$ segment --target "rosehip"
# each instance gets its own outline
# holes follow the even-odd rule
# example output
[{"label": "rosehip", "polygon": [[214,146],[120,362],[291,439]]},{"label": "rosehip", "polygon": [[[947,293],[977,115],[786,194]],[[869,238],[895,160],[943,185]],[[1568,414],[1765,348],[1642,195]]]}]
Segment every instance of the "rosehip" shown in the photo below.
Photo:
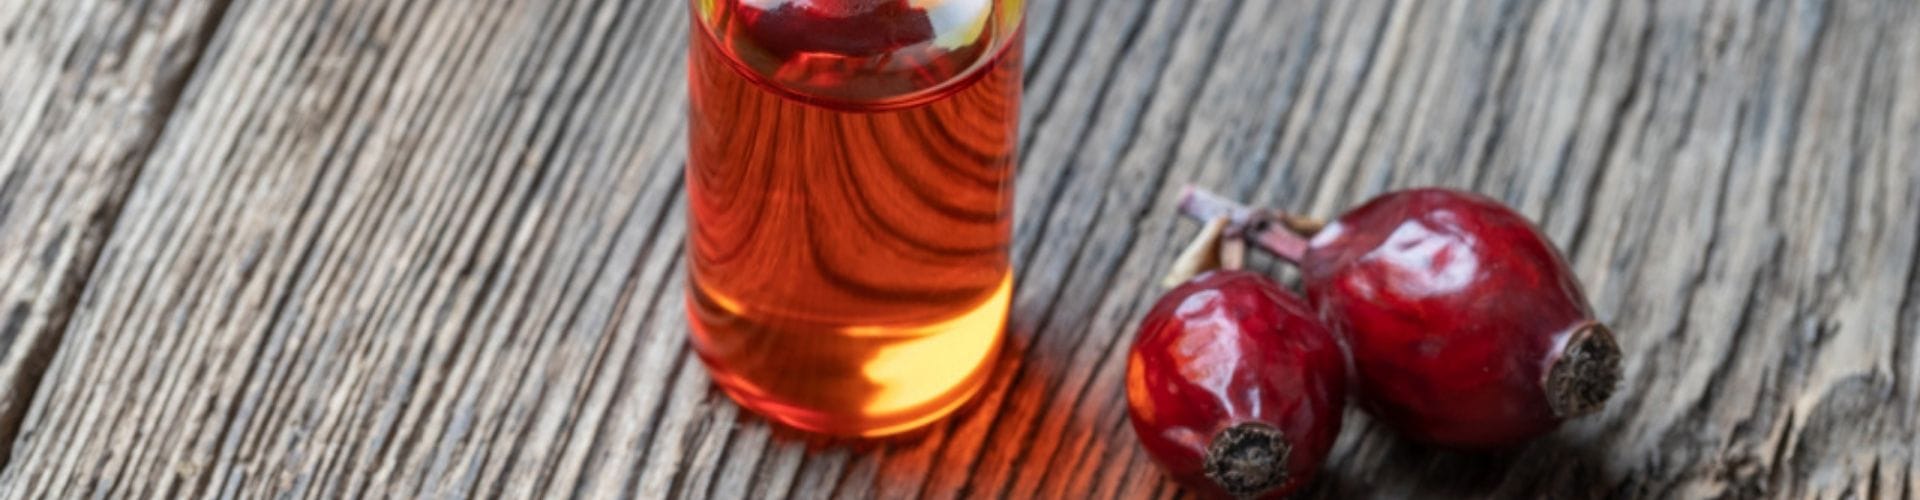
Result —
[{"label": "rosehip", "polygon": [[1128,360],[1127,388],[1131,422],[1146,451],[1178,481],[1209,497],[1282,497],[1308,483],[1320,467],[1339,431],[1345,399],[1346,363],[1336,341],[1299,296],[1284,291],[1266,276],[1243,271],[1213,271],[1199,276],[1163,296],[1144,319]]},{"label": "rosehip", "polygon": [[917,8],[902,0],[814,0],[810,1],[775,0],[740,3],[737,13],[743,26],[769,53],[790,58],[794,53],[809,52],[859,57],[876,56],[934,39],[937,34],[925,8]]},{"label": "rosehip", "polygon": [[1329,327],[1345,341],[1353,359],[1360,399],[1373,416],[1415,439],[1455,448],[1482,449],[1510,446],[1553,430],[1562,420],[1596,411],[1609,398],[1619,379],[1619,350],[1610,331],[1597,320],[1565,258],[1522,216],[1488,197],[1441,189],[1422,189],[1385,194],[1340,217],[1311,239],[1300,262],[1307,295]]}]

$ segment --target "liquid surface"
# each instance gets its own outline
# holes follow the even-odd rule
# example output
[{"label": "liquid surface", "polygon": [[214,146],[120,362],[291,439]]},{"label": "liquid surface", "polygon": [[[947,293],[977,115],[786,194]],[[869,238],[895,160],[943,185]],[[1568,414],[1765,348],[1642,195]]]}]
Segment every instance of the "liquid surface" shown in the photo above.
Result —
[{"label": "liquid surface", "polygon": [[[700,3],[695,30],[691,52],[688,187],[691,216],[689,309],[695,348],[721,386],[745,406],[791,426],[836,435],[876,436],[910,430],[952,411],[978,390],[999,347],[1012,289],[1009,255],[1021,61],[1016,26],[990,23],[976,29],[969,44],[939,49],[940,32],[930,18],[940,1],[733,0]],[[927,56],[911,65],[896,57],[904,51]],[[854,23],[894,28],[859,30],[837,26]],[[935,79],[945,68],[977,68]],[[991,8],[977,14],[989,19],[999,14]],[[825,87],[778,83],[811,82]]]},{"label": "liquid surface", "polygon": [[695,0],[696,23],[705,25],[726,61],[765,91],[819,106],[861,111],[902,108],[923,105],[969,85],[997,62],[1018,27],[1023,2],[1004,0]]}]

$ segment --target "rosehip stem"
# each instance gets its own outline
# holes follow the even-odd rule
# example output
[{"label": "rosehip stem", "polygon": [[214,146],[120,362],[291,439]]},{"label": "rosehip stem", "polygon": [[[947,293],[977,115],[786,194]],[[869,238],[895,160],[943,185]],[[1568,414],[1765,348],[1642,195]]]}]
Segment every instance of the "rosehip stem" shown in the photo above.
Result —
[{"label": "rosehip stem", "polygon": [[1202,221],[1224,218],[1228,221],[1225,234],[1237,236],[1274,255],[1297,265],[1303,261],[1310,237],[1324,228],[1325,223],[1318,219],[1271,210],[1257,209],[1238,203],[1212,192],[1189,185],[1184,189],[1179,205],[1180,212],[1187,217]]},{"label": "rosehip stem", "polygon": [[1244,244],[1238,245],[1240,250],[1229,263],[1227,245],[1223,244],[1223,232],[1228,223],[1225,217],[1208,220],[1192,241],[1176,258],[1162,282],[1164,288],[1174,288],[1202,273],[1218,268],[1239,269],[1243,264]]},{"label": "rosehip stem", "polygon": [[1252,241],[1258,247],[1272,254],[1297,265],[1303,263],[1308,247],[1308,240],[1290,229],[1278,224],[1259,224],[1242,233],[1242,237]]},{"label": "rosehip stem", "polygon": [[1194,186],[1187,186],[1183,190],[1179,205],[1180,212],[1187,217],[1204,222],[1218,218],[1227,218],[1230,227],[1245,227],[1251,220],[1263,216],[1258,211],[1217,194]]}]

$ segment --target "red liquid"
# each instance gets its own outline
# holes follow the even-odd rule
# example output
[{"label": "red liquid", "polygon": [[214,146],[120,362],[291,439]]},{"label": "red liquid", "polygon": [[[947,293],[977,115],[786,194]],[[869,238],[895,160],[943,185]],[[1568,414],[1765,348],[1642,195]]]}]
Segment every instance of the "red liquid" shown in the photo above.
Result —
[{"label": "red liquid", "polygon": [[691,215],[689,307],[695,348],[719,384],[744,406],[792,426],[837,435],[877,436],[914,429],[957,408],[982,386],[998,348],[1011,295],[1010,240],[1021,65],[1018,31],[1019,3],[980,0],[696,0],[690,60],[690,146],[687,179]]}]

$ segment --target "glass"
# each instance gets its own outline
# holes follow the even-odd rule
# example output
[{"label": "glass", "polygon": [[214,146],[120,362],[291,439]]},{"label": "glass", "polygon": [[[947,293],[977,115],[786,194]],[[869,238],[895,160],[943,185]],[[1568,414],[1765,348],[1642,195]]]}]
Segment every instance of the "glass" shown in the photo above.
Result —
[{"label": "glass", "polygon": [[984,386],[1000,346],[1013,287],[1009,261],[1022,63],[1021,0],[692,0],[687,185],[690,213],[688,306],[694,348],[720,386],[743,406],[789,426],[832,435],[873,437],[912,430],[952,412]]}]

